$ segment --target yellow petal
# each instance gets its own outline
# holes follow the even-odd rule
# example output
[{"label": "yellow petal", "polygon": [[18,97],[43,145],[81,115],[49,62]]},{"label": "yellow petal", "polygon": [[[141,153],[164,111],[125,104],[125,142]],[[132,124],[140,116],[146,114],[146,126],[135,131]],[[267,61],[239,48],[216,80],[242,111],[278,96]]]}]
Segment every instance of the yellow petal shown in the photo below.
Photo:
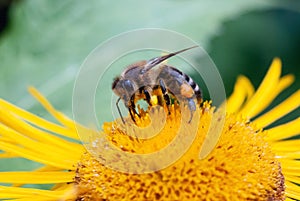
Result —
[{"label": "yellow petal", "polygon": [[1,99],[0,100],[0,105],[6,110],[17,115],[28,122],[29,122],[39,127],[57,134],[61,135],[75,139],[79,139],[78,135],[77,135],[76,131],[72,130],[66,128],[48,121],[39,117],[20,108],[5,101]]},{"label": "yellow petal", "polygon": [[2,137],[6,137],[9,138],[14,139],[15,143],[27,148],[29,150],[31,150],[37,153],[44,154],[46,158],[48,156],[54,158],[61,158],[64,160],[69,160],[73,163],[79,160],[79,159],[80,158],[72,153],[68,152],[64,149],[57,146],[54,146],[51,144],[40,142],[31,139],[26,136],[23,136],[23,135],[0,123],[0,132],[2,135]]},{"label": "yellow petal", "polygon": [[300,103],[300,90],[299,90],[296,92],[280,104],[275,107],[268,112],[257,118],[253,121],[257,126],[259,128],[263,128],[269,125],[275,121],[299,107]]},{"label": "yellow petal", "polygon": [[285,124],[284,124],[268,129],[268,134],[266,138],[269,141],[276,141],[294,136],[300,133],[300,118],[298,118],[296,119]]},{"label": "yellow petal", "polygon": [[261,112],[270,105],[271,102],[285,89],[292,84],[294,80],[294,76],[292,75],[287,75],[283,77],[279,80],[279,81],[277,85],[273,90],[273,91],[269,93],[269,94],[265,99],[257,104],[259,107],[257,108],[257,112],[254,114],[253,115],[254,117],[257,113],[258,114]]},{"label": "yellow petal", "polygon": [[267,73],[261,84],[254,95],[252,97],[245,105],[241,110],[239,113],[246,117],[250,119],[251,118],[258,114],[258,113],[264,109],[264,105],[260,104],[266,102],[264,101],[271,102],[270,98],[271,96],[274,92],[278,84],[279,79],[281,72],[281,61],[277,58],[275,58],[272,63],[270,68]]},{"label": "yellow petal", "polygon": [[0,158],[10,158],[19,157],[17,155],[10,153],[9,153],[3,152],[5,153],[0,153]]},{"label": "yellow petal", "polygon": [[68,149],[70,151],[69,152],[74,154],[76,151],[79,155],[83,151],[82,146],[81,146],[76,143],[72,143],[63,139],[50,134],[45,131],[39,129],[23,121],[15,115],[9,112],[5,112],[8,111],[0,105],[0,122],[2,123],[0,128],[0,132],[3,136],[4,135],[6,134],[8,128],[14,129],[15,131],[35,140],[45,143],[54,147],[59,147],[67,152]]},{"label": "yellow petal", "polygon": [[300,200],[300,195],[299,186],[292,183],[288,181],[286,181],[286,189],[287,187],[286,195],[291,198],[298,200]]},{"label": "yellow petal", "polygon": [[296,139],[298,140],[293,140],[277,141],[272,143],[272,149],[276,152],[274,153],[279,152],[294,152],[299,151],[300,143],[300,139]]},{"label": "yellow petal", "polygon": [[74,177],[74,172],[60,172],[54,171],[52,172],[29,172],[0,172],[0,182],[5,183],[17,183],[36,184],[44,184],[63,183],[72,182]]},{"label": "yellow petal", "polygon": [[250,81],[247,77],[243,76],[239,76],[234,87],[234,90],[232,94],[228,99],[226,105],[227,114],[228,113],[234,113],[238,111],[242,106],[244,102],[245,101],[252,96],[254,92],[254,88]]},{"label": "yellow petal", "polygon": [[55,109],[44,96],[37,91],[34,87],[29,87],[29,89],[28,89],[32,96],[36,98],[50,114],[54,117],[62,124],[66,127],[71,129],[75,131],[76,131],[76,127],[73,120],[71,120],[65,116],[65,115],[61,113],[56,110]]},{"label": "yellow petal", "polygon": [[72,192],[74,193],[74,186],[72,185],[68,185],[68,188],[64,190],[60,191],[41,190],[39,189],[28,188],[12,187],[0,186],[0,198],[24,198],[21,200],[31,200],[29,201],[38,200],[61,200],[62,197],[68,198],[72,197],[68,194]]},{"label": "yellow petal", "polygon": [[72,170],[76,167],[74,167],[74,163],[71,161],[66,161],[55,158],[51,158],[39,153],[14,145],[10,144],[11,143],[1,142],[0,140],[0,149],[17,155],[20,157],[26,158],[30,160],[56,167],[64,169],[68,169]]}]

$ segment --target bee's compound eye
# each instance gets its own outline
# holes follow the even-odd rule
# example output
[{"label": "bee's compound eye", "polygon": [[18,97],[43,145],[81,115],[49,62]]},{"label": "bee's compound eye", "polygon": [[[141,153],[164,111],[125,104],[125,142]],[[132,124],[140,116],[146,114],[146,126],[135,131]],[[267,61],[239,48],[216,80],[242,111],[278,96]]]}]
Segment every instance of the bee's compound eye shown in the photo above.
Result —
[{"label": "bee's compound eye", "polygon": [[112,89],[115,89],[117,84],[120,80],[120,78],[118,77],[116,77],[113,82],[112,85]]},{"label": "bee's compound eye", "polygon": [[127,90],[129,92],[133,92],[134,91],[134,87],[132,81],[128,80],[124,80],[123,84],[123,88]]}]

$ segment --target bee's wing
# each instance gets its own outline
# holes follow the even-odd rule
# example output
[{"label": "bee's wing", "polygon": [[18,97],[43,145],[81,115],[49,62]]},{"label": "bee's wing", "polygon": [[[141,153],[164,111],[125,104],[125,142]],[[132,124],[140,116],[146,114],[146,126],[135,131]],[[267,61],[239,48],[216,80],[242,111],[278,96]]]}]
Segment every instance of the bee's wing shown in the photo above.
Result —
[{"label": "bee's wing", "polygon": [[121,77],[128,77],[132,76],[133,78],[138,74],[139,74],[141,69],[146,65],[147,61],[145,60],[141,61],[139,61],[130,65],[126,67],[126,69],[122,72]]},{"label": "bee's wing", "polygon": [[167,59],[176,55],[183,52],[193,48],[199,47],[197,46],[193,46],[191,47],[180,50],[176,52],[171,53],[163,56],[153,58],[147,61],[145,65],[143,71],[142,69],[142,73],[144,73],[148,71],[155,66],[159,64]]}]

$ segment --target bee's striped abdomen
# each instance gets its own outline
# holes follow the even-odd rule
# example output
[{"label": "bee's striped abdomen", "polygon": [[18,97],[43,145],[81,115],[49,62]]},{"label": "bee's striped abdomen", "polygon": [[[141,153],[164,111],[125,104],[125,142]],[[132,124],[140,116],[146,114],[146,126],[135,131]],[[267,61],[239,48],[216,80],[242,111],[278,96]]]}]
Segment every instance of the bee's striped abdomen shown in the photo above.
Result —
[{"label": "bee's striped abdomen", "polygon": [[176,68],[168,66],[167,68],[169,68],[169,71],[173,71],[175,73],[169,73],[172,74],[177,74],[177,76],[172,75],[174,76],[174,78],[182,77],[193,90],[197,99],[198,103],[200,104],[202,101],[202,93],[200,88],[196,82],[194,82],[194,80],[189,76]]}]

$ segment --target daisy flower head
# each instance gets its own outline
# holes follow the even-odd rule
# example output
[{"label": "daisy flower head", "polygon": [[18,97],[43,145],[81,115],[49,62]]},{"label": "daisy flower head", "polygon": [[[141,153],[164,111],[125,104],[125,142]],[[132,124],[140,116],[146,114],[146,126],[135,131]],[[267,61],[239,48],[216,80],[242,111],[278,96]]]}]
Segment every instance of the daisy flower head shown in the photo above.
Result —
[{"label": "daisy flower head", "polygon": [[[39,117],[5,101],[0,99],[0,138],[0,158],[11,158],[22,157],[40,163],[41,167],[32,171],[19,171],[1,172],[0,183],[7,184],[0,186],[0,198],[6,200],[300,200],[300,175],[299,150],[300,140],[294,137],[299,134],[300,126],[299,118],[277,126],[268,126],[299,107],[300,91],[296,91],[281,103],[266,112],[264,111],[278,95],[282,91],[292,84],[294,77],[290,75],[281,76],[281,61],[275,58],[260,86],[256,90],[249,79],[243,76],[238,77],[232,95],[225,100],[224,86],[219,85],[219,74],[214,74],[214,80],[204,80],[212,101],[204,100],[196,108],[190,122],[191,108],[188,104],[182,104],[183,100],[175,93],[171,93],[172,102],[168,105],[159,103],[164,94],[161,90],[153,90],[150,101],[152,106],[147,108],[137,107],[137,114],[126,116],[128,107],[121,108],[125,124],[119,116],[109,122],[109,117],[105,112],[106,107],[100,109],[99,114],[102,118],[95,118],[95,103],[97,90],[104,94],[100,83],[109,77],[109,69],[102,69],[107,75],[100,76],[91,66],[108,66],[114,71],[109,55],[116,59],[120,52],[128,52],[124,44],[113,48],[110,41],[130,41],[133,37],[138,45],[139,41],[154,41],[138,39],[141,32],[135,31],[120,36],[103,44],[90,55],[81,69],[74,91],[73,103],[74,121],[58,111],[35,88],[28,88],[30,92],[59,123],[54,123]],[[170,32],[154,30],[143,32],[143,37],[163,36],[167,34],[170,38]],[[200,61],[186,58],[194,51],[182,53],[182,57],[192,64],[199,62],[207,66],[211,61],[206,58]],[[25,184],[53,184],[52,188],[47,190],[24,187]],[[178,50],[184,47],[191,47],[189,40],[180,38],[181,47],[169,46],[171,50]],[[119,114],[115,104],[118,97],[114,97],[112,107],[107,109]],[[214,73],[215,69],[203,70],[199,74]],[[110,48],[117,51],[107,55]],[[154,48],[149,42],[145,47]],[[94,55],[102,55],[106,58],[100,58]],[[128,44],[130,50],[136,48]]]}]

